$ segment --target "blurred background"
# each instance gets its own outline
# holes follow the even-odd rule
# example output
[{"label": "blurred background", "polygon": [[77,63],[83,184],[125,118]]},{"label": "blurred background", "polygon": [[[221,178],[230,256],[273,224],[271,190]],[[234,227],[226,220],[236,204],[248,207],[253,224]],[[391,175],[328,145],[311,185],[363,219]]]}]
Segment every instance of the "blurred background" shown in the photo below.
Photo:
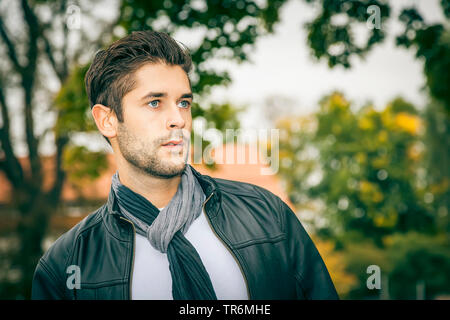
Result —
[{"label": "blurred background", "polygon": [[[45,250],[62,234],[105,202],[115,166],[110,149],[93,122],[84,86],[83,77],[96,51],[135,30],[149,29],[167,32],[190,49],[195,67],[191,75],[195,103],[192,110],[195,135],[202,135],[204,149],[213,142],[196,129],[203,123],[207,132],[225,133],[225,129],[279,129],[277,148],[268,142],[271,152],[278,152],[279,168],[270,175],[261,175],[260,168],[268,164],[227,164],[211,163],[194,165],[200,172],[218,177],[249,182],[267,188],[287,202],[311,235],[329,270],[341,299],[450,299],[450,175],[449,171],[450,129],[450,0],[404,0],[392,1],[370,0],[163,0],[68,1],[58,0],[1,0],[0,8],[0,299],[29,299],[35,266]],[[248,139],[245,148],[249,149],[257,143]]]}]

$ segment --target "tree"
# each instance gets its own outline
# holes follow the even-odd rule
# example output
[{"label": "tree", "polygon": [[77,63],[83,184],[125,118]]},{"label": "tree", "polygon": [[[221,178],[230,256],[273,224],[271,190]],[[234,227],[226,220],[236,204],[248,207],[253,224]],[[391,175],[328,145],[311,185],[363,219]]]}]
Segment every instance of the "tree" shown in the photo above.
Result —
[{"label": "tree", "polygon": [[[27,1],[23,0],[16,9],[22,14],[22,32],[12,35],[5,23],[7,9],[3,8],[0,17],[0,30],[2,55],[6,55],[7,60],[2,63],[0,79],[0,103],[3,124],[0,130],[0,136],[2,156],[0,163],[0,168],[5,174],[13,188],[13,206],[20,211],[20,219],[17,230],[20,240],[19,253],[13,263],[22,273],[20,288],[15,294],[24,297],[30,291],[31,279],[37,260],[42,253],[41,242],[46,231],[49,215],[54,205],[59,201],[65,176],[61,163],[62,153],[70,138],[66,135],[56,136],[55,141],[56,152],[52,186],[47,190],[43,190],[43,168],[38,149],[42,137],[36,136],[34,113],[37,92],[42,89],[41,59],[47,60],[60,83],[64,82],[68,75],[70,62],[67,44],[68,28],[59,26],[65,43],[57,49],[50,41],[50,34],[62,19],[66,11],[67,6],[65,2],[58,3],[54,2],[49,3],[48,7],[54,12],[56,19],[52,21],[41,20],[34,6]],[[23,99],[24,129],[29,161],[29,172],[21,165],[14,151],[14,145],[11,137],[10,116],[12,108],[8,97],[11,91],[18,88],[21,92]],[[58,60],[55,56],[57,52],[60,54]]]},{"label": "tree", "polygon": [[380,25],[384,24],[390,16],[391,11],[390,7],[385,1],[373,0],[364,1],[364,0],[349,1],[339,0],[307,0],[305,1],[316,5],[321,9],[313,21],[306,24],[306,28],[308,32],[308,44],[312,50],[313,56],[318,59],[325,59],[331,68],[340,65],[346,68],[351,68],[351,58],[357,56],[363,57],[378,43],[384,41],[386,35],[383,28],[373,28],[369,30],[364,44],[359,45],[355,39],[353,26],[367,23],[371,13],[370,7],[377,8],[380,21]]},{"label": "tree", "polygon": [[[433,299],[439,295],[448,295],[450,292],[450,276],[448,272],[450,269],[450,260],[449,239],[443,234],[432,237],[413,232],[402,235],[398,234],[387,237],[384,241],[387,249],[386,253],[391,265],[388,270],[389,276],[389,288],[390,294],[393,299],[417,299],[417,294],[421,295],[421,290],[424,294],[423,299]],[[418,289],[422,285],[422,290]]]},{"label": "tree", "polygon": [[[426,139],[428,165],[427,169],[429,182],[434,185],[434,189],[440,190],[433,202],[434,209],[439,212],[448,232],[448,209],[450,205],[450,166],[448,160],[450,156],[450,90],[450,73],[444,70],[450,70],[450,0],[440,0],[444,20],[438,23],[427,23],[418,9],[413,6],[404,7],[396,18],[391,15],[391,4],[386,1],[374,0],[357,0],[353,1],[335,0],[307,0],[307,2],[316,4],[321,9],[315,19],[306,25],[308,32],[308,43],[315,58],[326,60],[331,68],[338,66],[350,68],[354,59],[365,56],[375,46],[385,41],[387,28],[385,26],[390,19],[397,19],[403,26],[403,30],[395,37],[397,47],[413,51],[417,59],[423,62],[423,68],[426,81],[426,87],[430,100],[424,111],[425,115]],[[359,46],[355,36],[355,27],[369,23],[372,29],[367,28],[366,42]],[[376,26],[367,21],[374,15],[378,15],[380,24]]]},{"label": "tree", "polygon": [[[335,92],[321,100],[319,110],[310,116],[282,119],[277,123],[280,130],[280,175],[286,183],[288,194],[303,220],[312,224],[320,241],[335,243],[333,250],[344,269],[340,271],[346,281],[339,285],[345,297],[353,299],[376,299],[380,298],[415,299],[417,289],[424,285],[427,299],[443,294],[447,294],[448,282],[447,272],[450,254],[448,244],[448,219],[437,210],[434,200],[444,196],[448,186],[434,183],[429,177],[426,169],[430,160],[426,145],[428,137],[425,133],[425,117],[411,104],[398,97],[382,109],[377,111],[370,103],[357,109],[339,93]],[[379,266],[383,275],[384,291],[370,290],[366,286],[367,268],[370,264]]]},{"label": "tree", "polygon": [[[413,230],[429,233],[435,232],[436,215],[431,212],[423,200],[430,197],[429,187],[424,184],[419,173],[423,168],[423,143],[420,138],[423,133],[423,123],[414,106],[399,98],[395,99],[383,111],[376,111],[370,104],[357,111],[353,111],[348,101],[339,93],[334,93],[322,100],[319,111],[311,118],[301,124],[298,119],[287,119],[279,123],[279,128],[286,133],[280,136],[280,174],[287,182],[290,199],[294,204],[305,203],[314,203],[321,214],[316,224],[319,234],[340,238],[352,231],[357,231],[372,239],[381,245],[383,236],[396,232],[405,232]],[[320,225],[320,218],[325,218],[325,224]]]},{"label": "tree", "polygon": [[[21,273],[19,283],[12,289],[7,286],[0,286],[0,295],[4,297],[26,298],[30,297],[31,281],[38,258],[42,255],[42,242],[47,231],[50,218],[54,213],[61,200],[61,191],[68,174],[72,177],[94,176],[99,173],[102,153],[93,154],[87,148],[74,144],[73,138],[77,132],[95,129],[89,115],[89,106],[83,84],[84,75],[95,51],[105,46],[118,37],[137,29],[153,29],[167,32],[172,35],[179,30],[202,30],[205,34],[199,47],[190,48],[195,66],[192,81],[194,93],[205,97],[212,86],[226,84],[231,80],[226,72],[218,72],[208,66],[213,59],[224,58],[241,62],[248,59],[247,54],[259,36],[273,31],[273,26],[278,20],[278,10],[282,2],[277,1],[269,6],[264,6],[258,1],[151,1],[123,1],[119,3],[116,17],[109,20],[91,14],[91,3],[85,3],[74,6],[63,0],[22,0],[15,5],[0,7],[0,50],[2,57],[0,64],[0,104],[1,112],[0,143],[0,167],[12,186],[12,206],[20,212],[17,230],[20,245],[13,260],[13,267]],[[201,116],[215,121],[215,125],[220,131],[229,125],[236,125],[236,110],[229,104],[209,106],[204,99],[205,105],[196,104],[193,108],[193,118]],[[28,153],[29,169],[21,164],[16,154],[11,125],[12,110],[19,110],[17,104],[23,104],[25,142]],[[46,135],[53,137],[55,153],[51,175],[52,179],[50,188],[44,188],[44,169],[39,148]],[[57,120],[43,131],[37,132],[36,128],[39,100],[48,108],[45,112],[55,114]],[[50,85],[51,79],[56,79],[60,88],[56,95]],[[74,29],[69,22],[75,23],[82,18],[83,23]],[[19,91],[23,98],[20,103],[14,98]],[[99,161],[81,161],[94,157]],[[164,18],[167,23],[160,25]]]}]

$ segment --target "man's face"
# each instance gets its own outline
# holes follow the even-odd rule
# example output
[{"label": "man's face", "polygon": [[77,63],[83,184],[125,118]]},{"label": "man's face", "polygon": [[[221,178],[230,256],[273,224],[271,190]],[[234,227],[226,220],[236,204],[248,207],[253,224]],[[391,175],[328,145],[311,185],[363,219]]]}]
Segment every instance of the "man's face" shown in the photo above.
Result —
[{"label": "man's face", "polygon": [[[189,155],[190,134],[192,121],[191,112],[192,94],[188,78],[184,70],[179,66],[171,66],[163,64],[149,64],[144,65],[137,70],[134,75],[136,83],[135,88],[124,96],[122,101],[123,123],[118,122],[117,135],[117,144],[121,154],[129,163],[153,176],[169,178],[179,175],[183,172]],[[166,145],[169,141],[173,141],[175,145]]]}]

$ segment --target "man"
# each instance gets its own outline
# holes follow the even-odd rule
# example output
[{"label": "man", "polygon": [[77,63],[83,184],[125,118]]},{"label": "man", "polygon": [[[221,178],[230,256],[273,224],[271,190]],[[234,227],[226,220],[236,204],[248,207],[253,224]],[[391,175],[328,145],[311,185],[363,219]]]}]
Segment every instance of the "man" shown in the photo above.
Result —
[{"label": "man", "polygon": [[57,240],[39,261],[33,280],[32,297],[36,299],[338,299],[337,294],[324,263],[310,238],[295,215],[281,199],[263,188],[245,183],[212,178],[199,173],[187,163],[192,120],[190,107],[193,99],[188,75],[191,67],[191,60],[187,50],[166,34],[152,31],[135,32],[97,53],[86,75],[86,87],[97,127],[112,147],[118,169],[112,178],[111,189],[107,203],[87,217]]}]

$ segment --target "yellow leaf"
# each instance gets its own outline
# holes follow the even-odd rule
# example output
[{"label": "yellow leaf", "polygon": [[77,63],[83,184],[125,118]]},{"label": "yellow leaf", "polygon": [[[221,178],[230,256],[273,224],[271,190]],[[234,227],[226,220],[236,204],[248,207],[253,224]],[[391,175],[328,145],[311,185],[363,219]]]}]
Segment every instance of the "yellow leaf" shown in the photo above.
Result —
[{"label": "yellow leaf", "polygon": [[403,112],[399,113],[395,116],[395,125],[402,130],[412,135],[417,135],[419,132],[421,128],[421,121],[419,117]]}]

